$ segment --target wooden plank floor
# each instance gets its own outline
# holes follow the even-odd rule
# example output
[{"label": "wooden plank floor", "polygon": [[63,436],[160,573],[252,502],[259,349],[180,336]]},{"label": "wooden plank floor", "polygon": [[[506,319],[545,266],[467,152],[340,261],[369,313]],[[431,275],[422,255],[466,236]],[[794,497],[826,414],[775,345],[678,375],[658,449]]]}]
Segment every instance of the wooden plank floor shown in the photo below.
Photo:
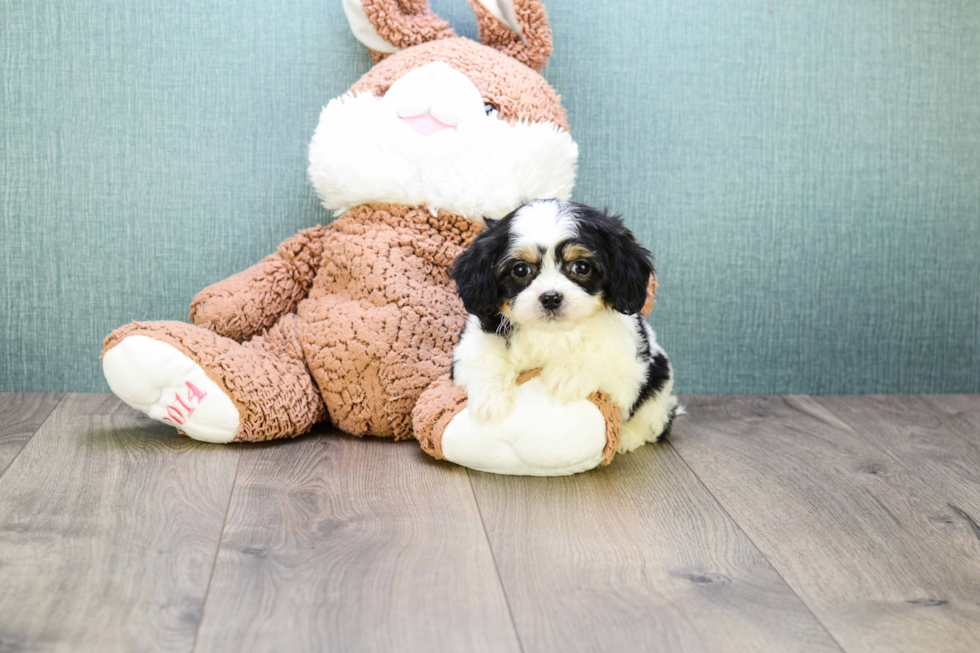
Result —
[{"label": "wooden plank floor", "polygon": [[0,394],[0,653],[27,651],[343,651],[910,651],[980,651],[980,396],[691,397],[670,441],[619,457],[609,467],[566,479],[511,478],[478,473],[429,459],[414,444],[354,438],[325,430],[293,441],[254,445],[209,445],[193,442],[125,407],[111,395]]}]

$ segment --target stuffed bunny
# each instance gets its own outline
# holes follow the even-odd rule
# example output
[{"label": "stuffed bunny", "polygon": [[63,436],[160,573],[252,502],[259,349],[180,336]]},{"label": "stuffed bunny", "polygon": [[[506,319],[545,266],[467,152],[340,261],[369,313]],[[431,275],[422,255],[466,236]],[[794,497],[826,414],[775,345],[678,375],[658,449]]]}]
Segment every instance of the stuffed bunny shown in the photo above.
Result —
[{"label": "stuffed bunny", "polygon": [[[451,263],[490,218],[501,218],[528,197],[569,198],[573,187],[578,153],[559,97],[540,74],[553,47],[544,7],[535,0],[472,0],[482,43],[459,37],[420,0],[344,0],[344,9],[356,37],[368,47],[377,64],[348,91],[324,107],[310,146],[309,177],[324,206],[339,216],[334,222],[302,231],[252,267],[204,289],[191,301],[190,322],[132,322],[106,337],[102,356],[104,373],[112,391],[126,403],[196,439],[211,442],[259,441],[297,436],[323,420],[351,434],[421,439],[428,453],[482,469],[504,473],[561,474],[582,471],[610,459],[617,446],[618,415],[599,395],[572,405],[542,404],[538,414],[554,428],[570,427],[578,444],[556,448],[553,440],[507,423],[470,429],[450,425],[466,402],[445,380],[466,314],[448,273]],[[532,383],[523,384],[524,403],[537,399]]]}]

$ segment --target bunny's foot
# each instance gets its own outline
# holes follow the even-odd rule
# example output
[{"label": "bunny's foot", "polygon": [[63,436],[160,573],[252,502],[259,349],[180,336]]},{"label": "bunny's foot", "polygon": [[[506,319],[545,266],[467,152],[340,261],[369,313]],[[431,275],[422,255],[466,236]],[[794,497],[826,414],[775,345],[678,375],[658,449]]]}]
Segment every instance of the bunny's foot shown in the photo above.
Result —
[{"label": "bunny's foot", "polygon": [[534,371],[521,376],[512,412],[501,422],[490,424],[476,420],[468,413],[466,392],[447,378],[438,379],[423,394],[416,405],[413,415],[415,435],[426,452],[438,459],[444,459],[477,470],[509,475],[558,476],[579,473],[610,462],[619,445],[621,433],[620,412],[604,393],[598,392],[586,399],[563,404],[549,394]]},{"label": "bunny's foot", "polygon": [[127,404],[153,418],[173,426],[194,439],[210,442],[259,441],[300,435],[328,416],[325,405],[305,365],[300,335],[300,324],[295,315],[287,314],[267,331],[242,344],[203,328],[179,322],[136,322],[116,330],[106,340],[103,355],[103,371],[112,391]]},{"label": "bunny's foot", "polygon": [[239,412],[230,396],[210,378],[201,366],[174,346],[145,335],[131,335],[123,339],[103,355],[103,371],[111,390],[128,405],[152,418],[174,426],[192,438],[205,442],[226,443],[234,440],[239,431],[240,419]]}]

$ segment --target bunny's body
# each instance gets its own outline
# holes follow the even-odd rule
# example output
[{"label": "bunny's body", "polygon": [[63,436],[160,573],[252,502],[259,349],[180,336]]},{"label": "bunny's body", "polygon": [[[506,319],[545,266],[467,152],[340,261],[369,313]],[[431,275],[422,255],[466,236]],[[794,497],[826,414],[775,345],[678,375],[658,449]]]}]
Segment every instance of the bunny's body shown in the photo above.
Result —
[{"label": "bunny's body", "polygon": [[[141,379],[131,377],[118,393],[138,408],[201,439],[216,441],[256,441],[301,434],[328,417],[337,427],[356,435],[411,437],[411,410],[424,387],[449,369],[453,344],[466,316],[448,277],[448,267],[457,254],[476,233],[479,225],[458,216],[396,205],[360,205],[326,227],[310,228],[284,242],[273,255],[243,272],[203,290],[191,304],[191,324],[175,322],[133,323],[114,332],[105,343],[109,353],[121,343],[122,349],[106,360],[110,366],[122,357],[139,360],[147,343],[141,336],[172,345],[174,359],[182,362],[185,356],[201,365],[218,387],[216,395],[199,382],[195,386],[209,395],[199,401],[184,385],[184,365],[179,363],[172,378],[149,378],[152,370],[140,368]],[[192,431],[221,393],[229,396],[242,416],[234,433],[228,428],[215,438]],[[152,366],[165,369],[176,365],[165,358]],[[159,400],[146,403],[136,393]]]}]

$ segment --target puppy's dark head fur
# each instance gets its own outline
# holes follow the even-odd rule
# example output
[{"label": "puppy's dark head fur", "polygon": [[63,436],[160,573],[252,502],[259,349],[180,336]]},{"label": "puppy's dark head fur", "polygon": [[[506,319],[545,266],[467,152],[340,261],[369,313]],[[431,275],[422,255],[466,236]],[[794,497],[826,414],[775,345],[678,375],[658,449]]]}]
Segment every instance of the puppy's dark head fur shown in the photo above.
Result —
[{"label": "puppy's dark head fur", "polygon": [[640,244],[619,215],[612,215],[605,211],[575,203],[578,208],[578,236],[574,242],[594,252],[601,271],[601,286],[604,299],[616,310],[624,314],[633,314],[639,312],[646,301],[649,278],[655,273],[650,252]]},{"label": "puppy's dark head fur", "polygon": [[640,245],[618,216],[585,205],[559,200],[538,200],[527,203],[498,221],[488,221],[487,227],[457,259],[450,272],[467,311],[479,317],[485,330],[497,331],[506,317],[508,323],[556,328],[568,327],[609,307],[626,315],[638,312],[645,302],[648,282],[654,271],[649,251]]},{"label": "puppy's dark head fur", "polygon": [[486,219],[486,227],[464,251],[456,259],[451,269],[450,276],[456,284],[458,293],[467,312],[480,318],[484,330],[496,331],[501,323],[500,310],[501,298],[499,286],[502,280],[498,278],[498,265],[506,257],[511,245],[509,226],[518,210],[516,210],[497,221]]}]

